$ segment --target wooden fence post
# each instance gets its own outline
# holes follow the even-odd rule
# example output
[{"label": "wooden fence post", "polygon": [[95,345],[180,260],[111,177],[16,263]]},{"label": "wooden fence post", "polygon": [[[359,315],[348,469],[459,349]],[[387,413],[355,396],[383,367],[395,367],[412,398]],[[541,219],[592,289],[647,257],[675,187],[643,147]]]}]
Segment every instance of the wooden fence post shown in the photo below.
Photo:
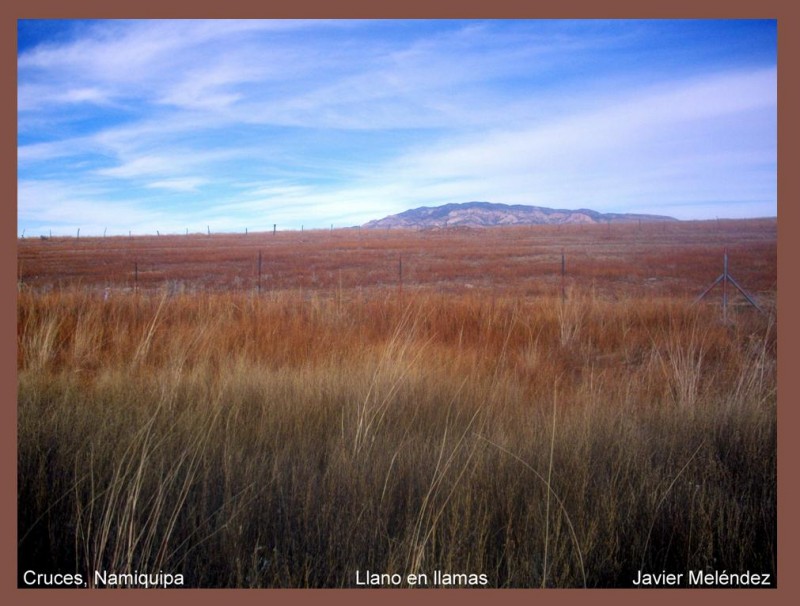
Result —
[{"label": "wooden fence post", "polygon": [[743,289],[729,272],[728,267],[728,253],[727,246],[724,250],[723,263],[723,273],[707,288],[697,297],[693,304],[697,303],[705,297],[717,284],[721,282],[723,291],[722,299],[723,315],[723,321],[727,323],[728,291],[728,282],[730,282],[742,295],[750,305],[763,314],[764,312],[750,295]]},{"label": "wooden fence post", "polygon": [[398,271],[398,277],[399,297],[401,308],[403,304],[403,287],[402,256],[399,256]]},{"label": "wooden fence post", "polygon": [[263,251],[259,250],[258,261],[258,293],[260,296],[261,292],[261,288],[262,266],[262,252]]}]

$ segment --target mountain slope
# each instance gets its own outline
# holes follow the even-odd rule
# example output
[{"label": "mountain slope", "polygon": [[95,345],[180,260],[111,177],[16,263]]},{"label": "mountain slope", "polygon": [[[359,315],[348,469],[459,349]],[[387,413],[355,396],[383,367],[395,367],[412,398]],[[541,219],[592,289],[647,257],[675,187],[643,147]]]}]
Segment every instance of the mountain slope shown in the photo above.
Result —
[{"label": "mountain slope", "polygon": [[659,215],[637,214],[603,213],[588,209],[568,210],[522,205],[512,205],[484,202],[469,202],[458,204],[448,204],[436,207],[422,207],[406,211],[364,224],[365,228],[438,228],[459,226],[468,227],[484,227],[504,225],[583,223],[588,224],[614,222],[630,222],[677,221],[673,218]]}]

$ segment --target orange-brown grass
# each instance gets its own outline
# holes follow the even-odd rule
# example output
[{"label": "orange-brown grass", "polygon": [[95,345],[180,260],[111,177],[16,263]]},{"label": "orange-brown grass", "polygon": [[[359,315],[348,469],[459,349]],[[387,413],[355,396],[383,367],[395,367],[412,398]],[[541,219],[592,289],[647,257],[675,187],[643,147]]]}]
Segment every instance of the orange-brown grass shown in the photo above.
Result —
[{"label": "orange-brown grass", "polygon": [[22,289],[18,295],[19,447],[19,570],[80,572],[92,583],[94,570],[180,573],[194,587],[353,587],[357,572],[400,573],[484,573],[490,587],[630,586],[637,573],[687,570],[776,573],[776,315],[736,307],[722,324],[718,308],[671,297],[597,296],[597,291],[572,285],[566,297],[526,297],[514,292],[438,292],[424,288],[360,290],[331,284],[331,291],[303,291],[295,290],[176,293],[153,291],[105,296],[93,288]]},{"label": "orange-brown grass", "polygon": [[465,290],[532,296],[560,294],[562,251],[566,261],[565,287],[590,289],[603,296],[696,296],[722,272],[723,250],[729,249],[731,274],[753,294],[767,296],[776,290],[777,221],[759,220],[591,225],[533,226],[465,230],[457,229],[433,231],[347,229],[343,230],[238,234],[85,238],[22,239],[18,241],[19,282],[25,287],[40,290],[59,287],[109,288],[113,291],[168,289],[173,292],[222,291],[252,292],[258,290],[258,253],[262,253],[261,291],[366,292],[399,284],[401,260],[403,286],[437,291],[461,292]]}]

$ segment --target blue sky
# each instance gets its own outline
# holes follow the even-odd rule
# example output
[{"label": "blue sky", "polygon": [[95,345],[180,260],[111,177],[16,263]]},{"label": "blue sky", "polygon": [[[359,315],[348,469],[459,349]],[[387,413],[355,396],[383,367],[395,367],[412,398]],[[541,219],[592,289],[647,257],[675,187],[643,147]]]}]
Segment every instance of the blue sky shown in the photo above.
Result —
[{"label": "blue sky", "polygon": [[356,225],[411,208],[477,200],[575,209],[664,214],[685,220],[777,216],[777,26],[775,21],[272,21],[18,21],[18,233],[83,235],[206,232],[249,231]]}]

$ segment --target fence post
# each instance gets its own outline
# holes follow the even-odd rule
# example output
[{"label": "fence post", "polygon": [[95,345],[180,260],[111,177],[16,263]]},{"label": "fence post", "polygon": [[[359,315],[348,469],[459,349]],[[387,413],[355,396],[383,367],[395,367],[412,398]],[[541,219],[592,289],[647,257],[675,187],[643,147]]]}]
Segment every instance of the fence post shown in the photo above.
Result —
[{"label": "fence post", "polygon": [[696,303],[703,299],[717,284],[721,282],[723,290],[723,321],[727,322],[728,290],[727,285],[729,281],[744,297],[750,305],[760,312],[764,313],[753,298],[743,289],[728,271],[728,253],[727,246],[724,250],[723,265],[723,273],[707,288],[698,296],[694,303]]},{"label": "fence post", "polygon": [[261,292],[261,287],[262,265],[262,252],[263,251],[259,250],[258,261],[258,293],[260,296]]},{"label": "fence post", "polygon": [[401,308],[403,304],[403,288],[402,259],[402,255],[400,255],[398,265],[398,280],[399,296]]},{"label": "fence post", "polygon": [[727,309],[728,297],[727,293],[728,273],[728,253],[727,246],[724,250],[724,262],[723,281],[722,285],[723,293],[723,322],[727,322]]}]

